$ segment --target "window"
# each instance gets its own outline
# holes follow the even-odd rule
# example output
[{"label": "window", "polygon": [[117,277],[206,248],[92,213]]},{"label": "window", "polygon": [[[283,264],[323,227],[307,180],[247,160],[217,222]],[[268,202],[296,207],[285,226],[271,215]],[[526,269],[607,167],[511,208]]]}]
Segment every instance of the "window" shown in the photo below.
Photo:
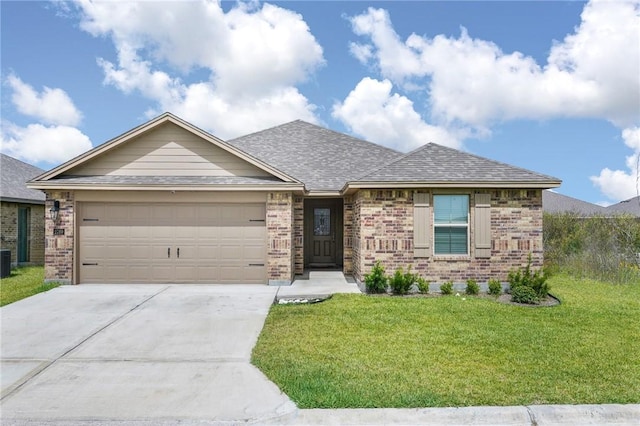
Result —
[{"label": "window", "polygon": [[328,208],[314,208],[314,236],[326,236],[330,235],[330,230],[331,229],[330,222],[330,214],[331,210]]},{"label": "window", "polygon": [[464,255],[468,254],[468,237],[469,215],[469,195],[434,195],[434,253],[442,255],[445,254]]}]

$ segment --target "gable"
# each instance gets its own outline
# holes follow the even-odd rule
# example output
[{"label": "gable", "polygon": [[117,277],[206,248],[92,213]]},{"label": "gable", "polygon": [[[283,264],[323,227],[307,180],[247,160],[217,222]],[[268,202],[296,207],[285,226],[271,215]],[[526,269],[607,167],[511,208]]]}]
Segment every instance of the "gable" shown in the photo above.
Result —
[{"label": "gable", "polygon": [[272,175],[259,168],[187,130],[171,122],[166,122],[100,155],[65,172],[64,175],[81,176],[201,176],[224,177],[232,176],[241,177],[268,177]]}]

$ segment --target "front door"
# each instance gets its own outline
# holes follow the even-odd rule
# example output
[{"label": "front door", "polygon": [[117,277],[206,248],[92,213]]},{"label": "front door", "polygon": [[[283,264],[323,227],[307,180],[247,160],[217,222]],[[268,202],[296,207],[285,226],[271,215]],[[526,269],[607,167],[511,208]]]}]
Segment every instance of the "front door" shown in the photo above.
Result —
[{"label": "front door", "polygon": [[340,250],[342,246],[342,220],[341,211],[342,205],[341,200],[331,199],[324,200],[306,200],[306,214],[305,216],[307,243],[305,251],[307,255],[307,266],[312,268],[317,267],[338,267],[342,262]]}]

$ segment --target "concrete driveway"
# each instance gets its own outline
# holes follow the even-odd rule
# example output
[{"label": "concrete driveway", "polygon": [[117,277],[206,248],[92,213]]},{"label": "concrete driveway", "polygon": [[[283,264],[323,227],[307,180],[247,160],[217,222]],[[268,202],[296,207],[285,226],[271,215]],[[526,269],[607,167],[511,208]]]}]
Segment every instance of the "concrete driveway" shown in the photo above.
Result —
[{"label": "concrete driveway", "polygon": [[283,421],[296,411],[295,404],[250,363],[250,355],[278,288],[254,285],[86,285],[82,286],[64,286],[1,308],[2,401],[0,405],[3,424],[19,424],[25,421],[57,421],[73,423],[88,421],[138,421],[144,423],[203,422],[207,423]]}]

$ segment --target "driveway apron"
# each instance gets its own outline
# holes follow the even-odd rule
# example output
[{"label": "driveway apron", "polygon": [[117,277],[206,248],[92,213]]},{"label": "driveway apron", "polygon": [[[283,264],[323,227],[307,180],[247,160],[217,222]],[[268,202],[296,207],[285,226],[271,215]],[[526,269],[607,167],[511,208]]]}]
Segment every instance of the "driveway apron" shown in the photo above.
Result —
[{"label": "driveway apron", "polygon": [[249,362],[251,353],[277,290],[273,287],[254,285],[87,285],[62,287],[1,308],[2,330],[2,391],[1,412],[3,424],[20,423],[25,420],[40,421],[137,421],[148,422],[197,421],[227,423],[283,420],[296,411],[295,404]]}]

